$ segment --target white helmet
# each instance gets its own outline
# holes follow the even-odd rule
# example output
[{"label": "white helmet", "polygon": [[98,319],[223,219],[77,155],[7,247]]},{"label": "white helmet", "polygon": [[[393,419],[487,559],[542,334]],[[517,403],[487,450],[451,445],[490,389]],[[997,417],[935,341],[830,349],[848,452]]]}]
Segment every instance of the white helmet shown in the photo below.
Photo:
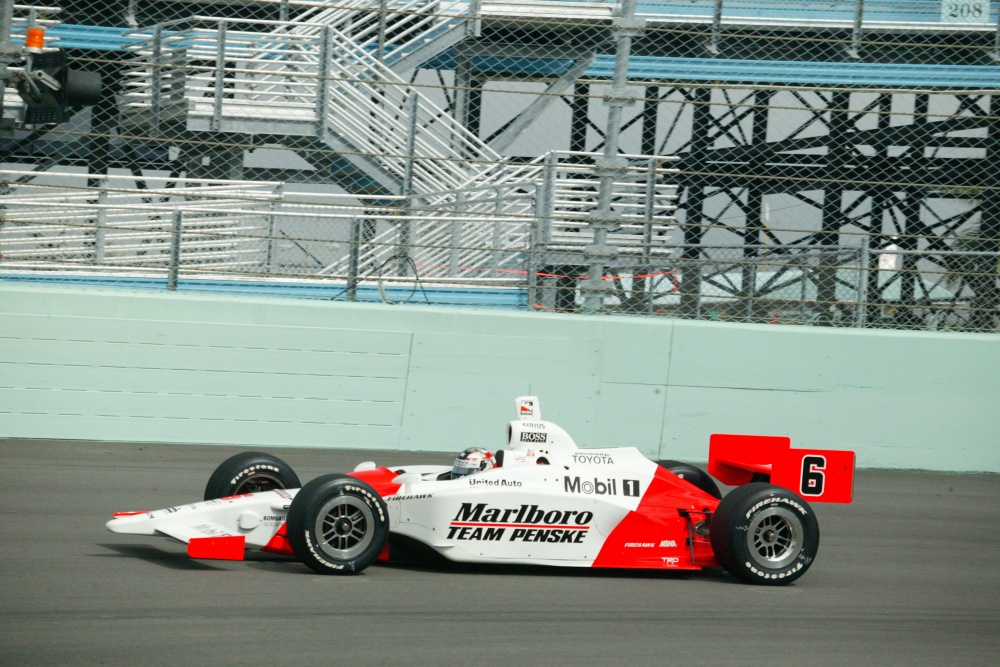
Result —
[{"label": "white helmet", "polygon": [[459,454],[455,460],[453,467],[453,477],[455,478],[497,467],[494,455],[489,451],[483,448],[472,447],[465,450]]}]

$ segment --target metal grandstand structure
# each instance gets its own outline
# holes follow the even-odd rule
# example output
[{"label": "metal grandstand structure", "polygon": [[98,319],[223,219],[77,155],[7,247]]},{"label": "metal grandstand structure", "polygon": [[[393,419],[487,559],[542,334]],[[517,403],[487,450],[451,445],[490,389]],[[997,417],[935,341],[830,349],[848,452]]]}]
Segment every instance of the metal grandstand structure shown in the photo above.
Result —
[{"label": "metal grandstand structure", "polygon": [[[370,298],[427,302],[726,319],[734,321],[997,331],[998,306],[1000,30],[997,2],[982,0],[663,0],[647,2],[356,0],[109,0],[64,3],[49,44],[66,49],[77,66],[103,72],[107,91],[100,103],[63,126],[25,128],[0,144],[5,189],[0,272],[9,279],[58,279],[74,272],[127,285],[157,277],[173,288],[240,282],[317,298]],[[18,6],[13,34],[53,14]],[[16,118],[18,99],[8,88],[6,114]]]}]

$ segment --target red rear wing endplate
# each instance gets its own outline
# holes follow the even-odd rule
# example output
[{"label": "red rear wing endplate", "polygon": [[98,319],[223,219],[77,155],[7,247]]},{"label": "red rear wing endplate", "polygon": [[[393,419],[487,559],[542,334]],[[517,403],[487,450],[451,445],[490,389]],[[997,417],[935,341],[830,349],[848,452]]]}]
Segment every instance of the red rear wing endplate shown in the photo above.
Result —
[{"label": "red rear wing endplate", "polygon": [[853,451],[839,450],[793,449],[788,437],[724,434],[712,434],[710,444],[708,472],[727,485],[739,486],[751,482],[755,473],[769,474],[771,483],[792,490],[811,502],[850,503],[853,497],[853,479],[855,456]]}]

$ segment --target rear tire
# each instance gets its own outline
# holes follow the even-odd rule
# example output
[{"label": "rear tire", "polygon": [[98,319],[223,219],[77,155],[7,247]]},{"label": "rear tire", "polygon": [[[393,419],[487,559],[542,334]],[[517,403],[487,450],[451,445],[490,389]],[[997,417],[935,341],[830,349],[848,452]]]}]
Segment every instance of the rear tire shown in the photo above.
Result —
[{"label": "rear tire", "polygon": [[672,460],[664,460],[655,462],[660,466],[664,468],[717,499],[721,499],[722,496],[717,484],[707,473],[692,465]]},{"label": "rear tire", "polygon": [[277,457],[261,452],[244,452],[231,457],[218,466],[211,476],[205,489],[204,500],[210,500],[243,494],[280,489],[298,488],[302,485],[297,475],[287,463]]},{"label": "rear tire", "polygon": [[353,574],[361,571],[377,559],[388,539],[389,525],[387,504],[369,484],[346,475],[332,474],[319,477],[306,484],[293,498],[286,520],[287,537],[295,555],[313,570],[321,574]]},{"label": "rear tire", "polygon": [[783,488],[763,483],[751,483],[733,490],[719,504],[711,522],[710,539],[717,560],[729,573],[747,583],[767,585],[784,585],[796,580],[806,572],[816,557],[819,544],[819,528],[815,514],[807,502],[797,495]]}]

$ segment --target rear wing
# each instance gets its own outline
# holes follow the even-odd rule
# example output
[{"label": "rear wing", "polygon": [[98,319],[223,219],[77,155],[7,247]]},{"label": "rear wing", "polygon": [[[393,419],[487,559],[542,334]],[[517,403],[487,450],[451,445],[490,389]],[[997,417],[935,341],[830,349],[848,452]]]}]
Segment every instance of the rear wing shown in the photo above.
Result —
[{"label": "rear wing", "polygon": [[789,489],[811,502],[850,503],[853,498],[853,485],[855,452],[844,450],[792,449],[789,437],[724,434],[712,434],[710,441],[708,472],[726,485],[737,486],[754,481],[756,475],[763,476],[773,484]]}]

